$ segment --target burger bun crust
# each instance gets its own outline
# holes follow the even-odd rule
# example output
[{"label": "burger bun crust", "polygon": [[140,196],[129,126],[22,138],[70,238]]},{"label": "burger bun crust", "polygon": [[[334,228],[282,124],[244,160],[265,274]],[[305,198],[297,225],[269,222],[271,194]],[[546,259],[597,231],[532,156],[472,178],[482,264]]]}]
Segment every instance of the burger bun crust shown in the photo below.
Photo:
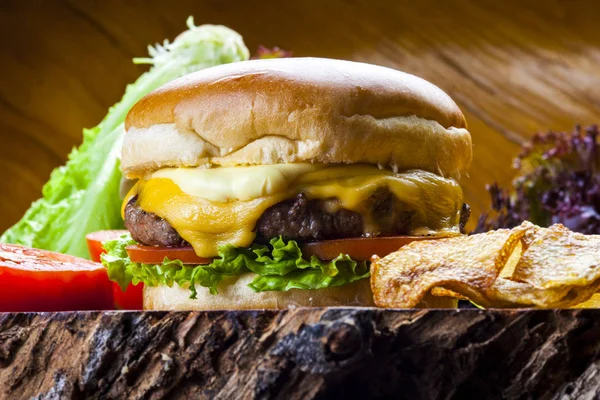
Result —
[{"label": "burger bun crust", "polygon": [[138,178],[163,167],[214,165],[230,166],[304,162],[321,163],[369,163],[401,170],[422,169],[449,177],[457,177],[468,169],[472,157],[471,140],[463,114],[451,98],[436,86],[420,78],[389,68],[356,62],[314,58],[286,58],[239,62],[206,69],[176,80],[147,95],[134,106],[127,117],[121,165],[128,178]]}]

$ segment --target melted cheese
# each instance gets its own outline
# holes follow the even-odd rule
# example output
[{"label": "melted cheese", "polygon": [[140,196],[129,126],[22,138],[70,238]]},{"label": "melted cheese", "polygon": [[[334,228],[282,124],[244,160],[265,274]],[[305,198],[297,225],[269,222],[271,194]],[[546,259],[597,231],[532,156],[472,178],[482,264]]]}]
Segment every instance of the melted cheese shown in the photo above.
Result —
[{"label": "melted cheese", "polygon": [[168,221],[201,257],[213,257],[217,255],[218,247],[225,244],[231,244],[242,247],[250,246],[255,237],[254,229],[257,221],[266,209],[301,192],[314,199],[338,198],[340,207],[365,214],[368,209],[369,199],[377,189],[386,187],[415,213],[411,221],[412,234],[446,234],[457,233],[462,201],[462,191],[456,182],[425,171],[411,171],[395,173],[367,165],[335,165],[287,164],[283,165],[205,169],[168,169],[157,171],[148,178],[137,183],[125,200],[125,205],[133,195],[138,195],[138,203],[143,210],[154,213]]},{"label": "melted cheese", "polygon": [[306,163],[289,164],[265,165],[239,167],[197,168],[167,168],[156,171],[151,175],[151,179],[160,178],[170,179],[184,192],[193,196],[217,202],[225,202],[235,200],[250,200],[287,191],[291,183],[303,174],[320,169],[327,168],[323,165]]}]

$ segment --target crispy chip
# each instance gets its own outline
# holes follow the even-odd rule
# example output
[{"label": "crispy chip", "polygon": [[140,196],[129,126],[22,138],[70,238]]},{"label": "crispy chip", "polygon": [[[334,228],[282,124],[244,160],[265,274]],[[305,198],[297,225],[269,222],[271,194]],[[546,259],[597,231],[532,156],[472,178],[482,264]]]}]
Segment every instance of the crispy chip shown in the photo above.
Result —
[{"label": "crispy chip", "polygon": [[512,306],[533,306],[546,308],[557,307],[569,307],[585,301],[597,291],[600,286],[600,235],[585,235],[573,232],[561,225],[554,225],[549,228],[535,228],[528,231],[522,240],[524,251],[509,279],[498,279],[488,294],[491,304],[498,307],[508,303]]},{"label": "crispy chip", "polygon": [[[512,253],[506,262],[505,266],[502,269],[499,275],[500,278],[510,278],[513,274],[516,267],[522,254],[523,248],[522,242],[520,240],[515,247]],[[525,231],[525,236],[526,236],[530,230]],[[534,229],[533,227],[530,229]]]},{"label": "crispy chip", "polygon": [[487,301],[481,303],[480,305],[484,307],[534,307],[544,308],[567,307],[580,303],[591,296],[598,288],[597,284],[590,286],[578,287],[567,286],[559,288],[545,289],[539,289],[527,283],[519,282],[504,278],[498,278],[493,287],[486,291]]},{"label": "crispy chip", "polygon": [[415,242],[384,258],[373,261],[371,284],[376,305],[384,307],[412,307],[426,303],[422,300],[433,296],[464,297],[483,307],[592,307],[600,304],[600,294],[595,294],[600,288],[600,235],[584,235],[573,232],[561,225],[543,229],[525,221],[521,226],[510,230],[501,230],[475,235],[432,241]]},{"label": "crispy chip", "polygon": [[469,300],[467,297],[460,294],[451,290],[440,287],[433,287],[430,292],[432,296],[441,297],[449,297],[462,300]]},{"label": "crispy chip", "polygon": [[483,234],[414,242],[381,259],[375,259],[371,266],[371,283],[375,303],[381,307],[411,308],[416,306],[433,287],[441,287],[451,290],[469,298],[478,304],[484,301],[484,290],[491,287],[525,232],[533,226],[530,222],[511,230],[503,229]]},{"label": "crispy chip", "polygon": [[568,286],[587,286],[600,278],[600,235],[585,235],[571,231],[562,225],[554,225],[549,228],[538,228],[533,236],[529,234],[524,237],[524,246],[526,250],[523,254],[512,276],[512,280],[527,282],[535,287],[544,289]]},{"label": "crispy chip", "polygon": [[600,293],[596,293],[594,295],[584,302],[575,305],[571,308],[600,308]]},{"label": "crispy chip", "polygon": [[[435,308],[439,309],[452,308],[457,308],[458,304],[458,298],[451,296],[445,296],[433,295],[433,293],[427,293],[415,307],[416,308],[429,308],[427,309]],[[449,291],[445,294],[454,293]]]}]

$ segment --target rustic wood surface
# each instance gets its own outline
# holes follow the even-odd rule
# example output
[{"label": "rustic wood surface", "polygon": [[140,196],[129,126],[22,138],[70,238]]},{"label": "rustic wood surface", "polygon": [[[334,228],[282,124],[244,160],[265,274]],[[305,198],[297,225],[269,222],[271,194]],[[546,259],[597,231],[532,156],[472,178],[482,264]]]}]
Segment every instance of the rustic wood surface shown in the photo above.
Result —
[{"label": "rustic wood surface", "polygon": [[540,310],[532,311],[490,310],[394,310],[342,308],[338,309],[301,309],[285,311],[225,312],[137,312],[14,314],[0,314],[0,399],[72,399],[245,398],[311,399],[316,398],[387,398],[462,399],[569,399],[594,398],[600,386],[600,310]]},{"label": "rustic wood surface", "polygon": [[146,45],[168,38],[172,39],[185,28],[184,21],[188,15],[195,15],[197,23],[219,23],[228,25],[241,33],[252,51],[260,44],[292,49],[297,56],[318,56],[360,60],[394,67],[422,76],[443,88],[459,103],[466,115],[474,140],[474,161],[470,176],[461,181],[476,217],[488,201],[484,185],[495,180],[507,185],[511,177],[510,162],[518,150],[518,143],[538,130],[571,128],[573,124],[600,122],[600,55],[600,2],[581,0],[539,0],[365,1],[354,0],[266,1],[253,0],[197,1],[128,0],[81,1],[71,0],[3,0],[0,4],[0,36],[3,40],[0,56],[0,143],[0,232],[17,221],[31,201],[39,197],[41,188],[53,168],[63,163],[70,149],[81,142],[81,129],[98,123],[111,105],[121,97],[126,84],[134,81],[145,68],[131,64],[132,57],[146,55]]}]

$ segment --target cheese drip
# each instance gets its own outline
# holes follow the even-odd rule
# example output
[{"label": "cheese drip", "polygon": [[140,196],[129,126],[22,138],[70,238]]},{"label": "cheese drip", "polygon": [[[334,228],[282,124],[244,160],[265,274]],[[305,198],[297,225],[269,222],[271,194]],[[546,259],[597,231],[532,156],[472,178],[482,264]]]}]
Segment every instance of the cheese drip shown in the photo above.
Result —
[{"label": "cheese drip", "polygon": [[268,208],[282,201],[304,192],[309,199],[324,199],[337,198],[341,207],[367,215],[369,199],[375,191],[383,187],[387,188],[402,202],[415,213],[411,220],[411,234],[436,234],[445,235],[459,232],[459,221],[462,202],[462,190],[456,181],[418,170],[395,173],[369,165],[336,165],[284,164],[282,165],[206,169],[192,168],[171,168],[158,171],[145,180],[139,181],[126,198],[124,204],[137,194],[141,209],[156,214],[170,223],[184,239],[192,245],[196,253],[202,257],[213,257],[217,255],[218,247],[227,244],[243,247],[249,246],[255,238],[254,229],[259,218]]}]

